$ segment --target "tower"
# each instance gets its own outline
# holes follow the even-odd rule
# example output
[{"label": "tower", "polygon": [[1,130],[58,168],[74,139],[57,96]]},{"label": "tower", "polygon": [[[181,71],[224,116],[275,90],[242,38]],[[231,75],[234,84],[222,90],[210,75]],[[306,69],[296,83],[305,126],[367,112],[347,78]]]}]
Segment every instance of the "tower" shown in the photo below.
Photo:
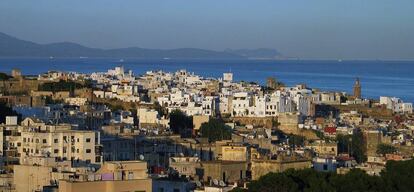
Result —
[{"label": "tower", "polygon": [[361,98],[361,86],[359,78],[357,78],[354,85],[353,90],[353,96],[356,98]]},{"label": "tower", "polygon": [[271,88],[272,89],[277,89],[277,83],[276,79],[272,77],[268,77],[267,80],[267,87]]}]

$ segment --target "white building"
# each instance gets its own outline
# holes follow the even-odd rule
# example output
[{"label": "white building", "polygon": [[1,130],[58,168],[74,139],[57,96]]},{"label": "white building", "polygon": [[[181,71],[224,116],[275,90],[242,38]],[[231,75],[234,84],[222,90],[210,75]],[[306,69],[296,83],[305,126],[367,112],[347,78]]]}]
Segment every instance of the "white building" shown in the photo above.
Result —
[{"label": "white building", "polygon": [[17,125],[18,117],[16,116],[6,116],[6,125]]},{"label": "white building", "polygon": [[64,102],[65,100],[65,104],[66,103],[70,105],[82,106],[86,104],[87,100],[87,98],[76,97],[73,97],[69,98],[65,98]]},{"label": "white building", "polygon": [[232,82],[233,80],[233,73],[223,73],[223,81]]},{"label": "white building", "polygon": [[141,108],[137,109],[137,114],[139,121],[140,125],[141,123],[148,124],[155,124],[159,123],[160,119],[158,112],[158,111],[151,109],[144,108]]},{"label": "white building", "polygon": [[249,113],[249,108],[251,105],[251,96],[249,93],[245,92],[238,92],[233,94],[232,105],[232,116],[247,116]]},{"label": "white building", "polygon": [[380,103],[381,105],[385,105],[387,109],[391,109],[393,112],[398,113],[412,113],[413,111],[412,103],[404,103],[400,98],[392,97],[387,97],[381,96],[380,99]]}]

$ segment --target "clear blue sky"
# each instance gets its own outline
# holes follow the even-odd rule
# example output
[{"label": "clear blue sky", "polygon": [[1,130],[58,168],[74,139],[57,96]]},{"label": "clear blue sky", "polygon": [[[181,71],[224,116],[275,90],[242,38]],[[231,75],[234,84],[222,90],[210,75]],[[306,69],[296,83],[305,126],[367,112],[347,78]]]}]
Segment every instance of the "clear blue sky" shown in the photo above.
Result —
[{"label": "clear blue sky", "polygon": [[110,0],[72,0],[68,1],[54,0],[0,0],[0,31],[24,39],[42,43],[69,41],[93,47],[106,48],[114,48],[136,46],[147,48],[178,48],[189,47],[222,50],[228,48],[275,48],[287,56],[307,58],[359,58],[382,59],[414,59],[414,0]]}]

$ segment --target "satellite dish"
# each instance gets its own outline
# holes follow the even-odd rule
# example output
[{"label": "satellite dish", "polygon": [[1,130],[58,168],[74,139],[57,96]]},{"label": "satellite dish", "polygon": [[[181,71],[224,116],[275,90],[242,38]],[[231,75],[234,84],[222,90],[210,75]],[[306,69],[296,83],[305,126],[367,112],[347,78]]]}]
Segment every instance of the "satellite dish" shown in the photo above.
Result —
[{"label": "satellite dish", "polygon": [[227,185],[223,182],[225,181],[220,181],[219,184],[221,187],[225,187]]},{"label": "satellite dish", "polygon": [[139,155],[139,159],[142,160],[144,160],[144,155],[140,154],[142,155]]},{"label": "satellite dish", "polygon": [[214,179],[213,182],[214,185],[218,185],[219,183],[217,179]]}]

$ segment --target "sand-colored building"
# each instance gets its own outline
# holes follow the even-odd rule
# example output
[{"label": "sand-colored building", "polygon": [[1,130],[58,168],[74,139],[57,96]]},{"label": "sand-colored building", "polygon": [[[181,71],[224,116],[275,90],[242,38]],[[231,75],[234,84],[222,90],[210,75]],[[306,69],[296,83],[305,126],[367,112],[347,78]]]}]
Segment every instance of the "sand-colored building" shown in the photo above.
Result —
[{"label": "sand-colored building", "polygon": [[137,115],[140,124],[158,124],[160,120],[158,112],[155,110],[153,110],[145,108],[141,108],[137,109]]},{"label": "sand-colored building", "polygon": [[18,147],[18,151],[21,155],[20,161],[22,162],[27,156],[36,156],[53,157],[65,160],[74,160],[75,162],[86,163],[101,163],[102,159],[100,153],[98,150],[100,143],[99,133],[92,131],[71,130],[63,129],[50,129],[44,130],[33,128],[29,128],[29,130],[21,131],[21,146]]},{"label": "sand-colored building", "polygon": [[63,180],[59,181],[59,192],[90,192],[94,191],[105,192],[151,192],[152,190],[152,180],[148,178],[147,171],[147,163],[143,161],[115,161],[113,162],[105,162],[101,168],[97,171],[96,175],[100,175],[100,180],[88,181],[81,182],[77,181]]},{"label": "sand-colored building", "polygon": [[43,166],[23,165],[15,165],[13,169],[14,169],[14,181],[16,189],[16,191],[42,191],[43,187],[51,184],[52,176],[52,171],[53,167],[47,166]]},{"label": "sand-colored building", "polygon": [[255,159],[257,160],[252,160],[251,165],[251,169],[252,179],[255,180],[259,179],[262,176],[268,174],[266,173],[275,172],[282,172],[288,169],[301,169],[310,168],[312,165],[312,161],[310,158],[297,156],[295,155],[287,156],[281,155],[276,159],[263,160]]},{"label": "sand-colored building", "polygon": [[299,115],[295,113],[280,113],[278,117],[278,123],[281,124],[277,127],[285,133],[290,134],[298,134],[299,130],[298,128],[298,124],[300,123]]},{"label": "sand-colored building", "polygon": [[222,160],[227,161],[242,161],[246,162],[248,160],[247,157],[248,157],[247,148],[246,146],[222,146]]},{"label": "sand-colored building", "polygon": [[170,157],[169,166],[171,168],[175,170],[180,174],[178,175],[183,175],[189,177],[195,177],[196,173],[196,168],[198,168],[201,166],[200,161],[201,160],[197,157]]},{"label": "sand-colored building", "polygon": [[328,143],[324,142],[326,141],[319,140],[312,143],[307,146],[309,147],[315,151],[319,156],[330,156],[332,157],[337,155],[338,153],[337,143],[336,142]]},{"label": "sand-colored building", "polygon": [[45,186],[51,186],[55,188],[57,187],[59,179],[65,179],[74,178],[74,175],[77,175],[77,178],[81,180],[87,178],[86,173],[89,168],[85,167],[72,167],[70,161],[58,161],[54,158],[48,157],[26,157],[24,163],[20,165],[14,165],[13,168],[14,172],[13,177],[13,187],[15,187],[16,191],[43,191]]},{"label": "sand-colored building", "polygon": [[367,156],[375,156],[378,154],[376,153],[378,145],[382,143],[391,143],[391,137],[389,136],[384,136],[382,132],[377,130],[368,130],[364,131],[364,139],[366,143],[366,150]]},{"label": "sand-colored building", "polygon": [[239,181],[244,179],[247,178],[246,173],[247,169],[247,164],[246,162],[238,161],[208,161],[206,162],[202,162],[202,166],[201,169],[203,169],[203,175],[200,175],[200,179],[201,178],[205,181],[215,180],[220,181],[231,183]]},{"label": "sand-colored building", "polygon": [[193,129],[197,131],[198,131],[203,123],[207,123],[209,121],[210,117],[211,116],[205,115],[194,115],[193,118]]}]

